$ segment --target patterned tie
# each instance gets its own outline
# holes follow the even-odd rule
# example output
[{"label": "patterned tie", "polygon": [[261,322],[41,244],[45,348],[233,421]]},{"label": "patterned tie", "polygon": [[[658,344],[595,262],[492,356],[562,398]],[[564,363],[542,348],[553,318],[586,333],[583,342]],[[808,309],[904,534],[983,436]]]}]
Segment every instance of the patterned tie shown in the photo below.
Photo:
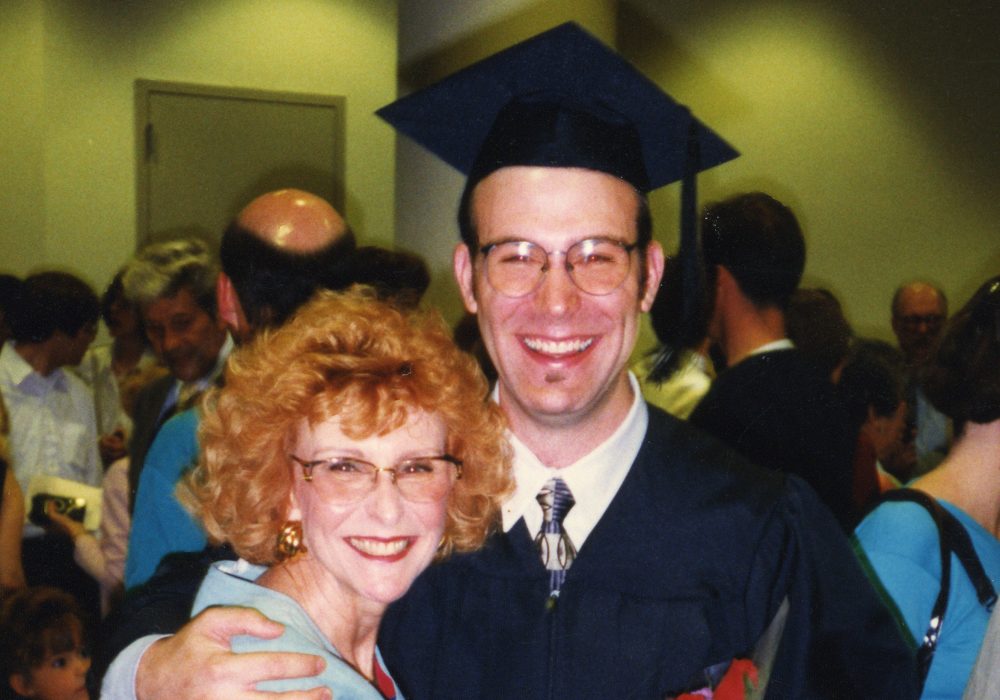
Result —
[{"label": "patterned tie", "polygon": [[543,517],[543,524],[535,540],[543,564],[550,574],[550,596],[557,596],[566,576],[566,572],[576,555],[576,551],[568,536],[563,530],[562,524],[566,515],[576,502],[562,479],[554,477],[547,482],[538,494],[536,498],[542,509]]}]

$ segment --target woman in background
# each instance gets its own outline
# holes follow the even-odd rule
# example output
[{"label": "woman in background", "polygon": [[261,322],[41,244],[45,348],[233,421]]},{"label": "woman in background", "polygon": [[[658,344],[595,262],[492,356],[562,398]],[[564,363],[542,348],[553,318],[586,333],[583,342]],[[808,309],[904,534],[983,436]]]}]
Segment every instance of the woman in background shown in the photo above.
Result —
[{"label": "woman in background", "polygon": [[[986,282],[949,322],[939,348],[922,375],[922,386],[933,405],[954,421],[959,437],[940,466],[910,485],[934,498],[967,532],[979,561],[995,589],[1000,583],[1000,275]],[[888,502],[878,507],[859,525],[856,534],[864,555],[894,603],[918,647],[928,629],[935,601],[943,586],[938,528],[926,509],[912,502]],[[947,607],[923,691],[923,698],[961,698],[982,641],[991,613],[980,601],[969,575],[952,554]]]}]

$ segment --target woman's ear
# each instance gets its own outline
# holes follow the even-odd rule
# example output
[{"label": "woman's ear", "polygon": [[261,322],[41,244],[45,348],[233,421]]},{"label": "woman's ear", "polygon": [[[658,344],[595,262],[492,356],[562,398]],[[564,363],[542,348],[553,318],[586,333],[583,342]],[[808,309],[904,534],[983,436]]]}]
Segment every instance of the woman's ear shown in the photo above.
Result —
[{"label": "woman's ear", "polygon": [[302,517],[302,512],[296,492],[296,485],[301,482],[295,481],[289,493],[287,512],[285,519],[287,521],[301,521]]}]

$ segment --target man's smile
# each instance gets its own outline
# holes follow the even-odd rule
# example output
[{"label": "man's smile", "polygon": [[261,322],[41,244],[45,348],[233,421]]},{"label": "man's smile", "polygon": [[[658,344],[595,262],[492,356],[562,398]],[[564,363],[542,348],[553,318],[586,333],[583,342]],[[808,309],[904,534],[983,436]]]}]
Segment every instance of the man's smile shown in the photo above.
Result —
[{"label": "man's smile", "polygon": [[548,340],[525,336],[523,340],[524,345],[531,351],[551,356],[566,356],[581,353],[588,349],[594,343],[595,337],[567,339],[563,340]]}]

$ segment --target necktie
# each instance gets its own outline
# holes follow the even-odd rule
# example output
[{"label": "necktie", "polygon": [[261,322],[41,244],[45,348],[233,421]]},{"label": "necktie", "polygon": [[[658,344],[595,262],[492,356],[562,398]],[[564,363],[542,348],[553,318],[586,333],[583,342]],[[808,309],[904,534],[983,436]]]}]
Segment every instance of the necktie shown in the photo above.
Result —
[{"label": "necktie", "polygon": [[576,550],[563,528],[563,519],[576,502],[562,479],[555,477],[546,482],[536,498],[542,509],[543,517],[543,524],[535,540],[543,564],[550,574],[550,595],[557,596],[566,576],[567,571],[576,555]]}]

